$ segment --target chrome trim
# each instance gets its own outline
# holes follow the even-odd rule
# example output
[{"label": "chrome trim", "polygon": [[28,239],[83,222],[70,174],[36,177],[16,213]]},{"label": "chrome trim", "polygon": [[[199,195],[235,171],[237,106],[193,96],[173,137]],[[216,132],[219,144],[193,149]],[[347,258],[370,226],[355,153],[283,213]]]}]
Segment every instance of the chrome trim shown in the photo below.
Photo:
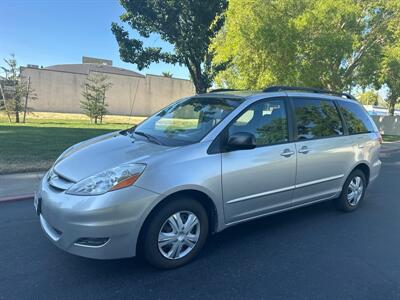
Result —
[{"label": "chrome trim", "polygon": [[85,245],[78,243],[74,242],[73,245],[78,247],[91,248],[99,248],[103,247],[109,243],[111,239],[109,237],[108,240],[104,243],[103,244],[94,246],[95,245]]},{"label": "chrome trim", "polygon": [[308,186],[316,184],[334,180],[344,177],[344,174],[340,174],[342,175],[338,175],[325,178],[308,182],[291,186],[286,187],[269,191],[265,192],[242,197],[230,200],[225,203],[229,204],[249,200],[260,197],[273,194],[282,192],[294,189]]},{"label": "chrome trim", "polygon": [[226,226],[230,226],[248,221],[255,219],[261,218],[267,216],[276,214],[287,211],[311,205],[317,203],[329,200],[335,198],[335,195],[321,199],[293,206],[274,211],[272,211],[259,215],[254,216],[239,220],[228,223],[226,223]]},{"label": "chrome trim", "polygon": [[277,189],[261,193],[255,194],[248,196],[243,197],[234,199],[227,202],[227,204],[229,204],[247,200],[264,196],[281,192],[287,191],[295,188],[294,184],[293,186]]},{"label": "chrome trim", "polygon": [[286,149],[279,155],[286,157],[290,157],[290,156],[295,154],[295,152],[290,150],[291,149]]},{"label": "chrome trim", "polygon": [[343,175],[345,174],[340,174],[342,175],[338,175],[329,177],[316,180],[300,184],[296,184],[295,187],[295,188],[299,188],[308,186],[316,184],[325,182],[334,180],[339,179],[345,176]]}]

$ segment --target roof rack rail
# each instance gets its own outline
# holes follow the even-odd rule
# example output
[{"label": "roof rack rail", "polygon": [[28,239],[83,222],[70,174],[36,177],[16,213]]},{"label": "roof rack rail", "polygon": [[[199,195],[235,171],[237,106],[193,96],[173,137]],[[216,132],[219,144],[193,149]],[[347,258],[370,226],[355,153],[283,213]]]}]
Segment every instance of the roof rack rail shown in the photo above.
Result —
[{"label": "roof rack rail", "polygon": [[239,89],[232,89],[224,88],[220,88],[218,89],[214,89],[209,91],[209,93],[221,92],[236,91],[242,91]]},{"label": "roof rack rail", "polygon": [[301,91],[308,92],[325,94],[329,94],[348,98],[346,99],[356,100],[356,98],[350,94],[348,93],[337,92],[333,91],[320,89],[314,88],[303,87],[289,86],[271,86],[264,89],[263,92],[269,92],[290,91]]}]

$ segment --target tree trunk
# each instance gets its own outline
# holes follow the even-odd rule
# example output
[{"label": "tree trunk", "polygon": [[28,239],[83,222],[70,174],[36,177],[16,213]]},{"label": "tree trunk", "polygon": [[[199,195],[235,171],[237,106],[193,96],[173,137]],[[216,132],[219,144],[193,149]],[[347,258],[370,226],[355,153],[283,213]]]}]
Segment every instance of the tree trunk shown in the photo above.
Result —
[{"label": "tree trunk", "polygon": [[26,92],[25,99],[24,111],[23,118],[23,123],[25,123],[27,111],[27,106],[29,97],[30,81],[30,77],[29,75],[28,79],[27,94]]},{"label": "tree trunk", "polygon": [[9,110],[8,109],[6,100],[3,89],[1,83],[0,84],[0,92],[4,102],[4,108],[8,117],[10,123],[12,123],[12,122]]},{"label": "tree trunk", "polygon": [[392,116],[394,116],[395,105],[395,101],[391,100],[389,103],[389,114]]},{"label": "tree trunk", "polygon": [[201,79],[199,80],[194,81],[195,88],[196,90],[196,94],[202,94],[207,92],[207,87],[203,80]]},{"label": "tree trunk", "polygon": [[389,102],[388,106],[389,110],[389,114],[392,116],[394,115],[395,107],[396,104],[398,99],[397,95],[395,93],[391,92],[388,98]]},{"label": "tree trunk", "polygon": [[189,71],[192,80],[195,87],[196,94],[200,94],[208,92],[207,91],[208,86],[203,77],[200,64],[196,64],[190,61],[190,60],[186,60],[186,65]]},{"label": "tree trunk", "polygon": [[20,123],[19,115],[19,111],[18,102],[20,100],[16,99],[15,100],[15,113],[16,123]]}]

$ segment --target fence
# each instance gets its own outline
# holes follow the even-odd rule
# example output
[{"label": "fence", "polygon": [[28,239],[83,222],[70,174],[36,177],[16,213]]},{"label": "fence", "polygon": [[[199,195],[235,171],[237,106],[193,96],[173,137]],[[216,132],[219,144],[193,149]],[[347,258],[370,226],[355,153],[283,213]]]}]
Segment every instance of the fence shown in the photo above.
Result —
[{"label": "fence", "polygon": [[390,135],[395,135],[400,136],[400,116],[372,116],[373,119],[378,128],[381,133],[381,134]]}]

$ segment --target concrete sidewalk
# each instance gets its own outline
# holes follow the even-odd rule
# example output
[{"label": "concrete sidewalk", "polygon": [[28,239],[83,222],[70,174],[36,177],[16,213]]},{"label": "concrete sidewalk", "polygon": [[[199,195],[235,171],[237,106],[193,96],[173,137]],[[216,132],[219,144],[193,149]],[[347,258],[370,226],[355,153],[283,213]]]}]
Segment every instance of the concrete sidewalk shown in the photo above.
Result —
[{"label": "concrete sidewalk", "polygon": [[0,201],[24,199],[28,198],[33,197],[35,191],[41,179],[45,174],[43,171],[38,173],[22,173],[14,174],[0,175]]}]

